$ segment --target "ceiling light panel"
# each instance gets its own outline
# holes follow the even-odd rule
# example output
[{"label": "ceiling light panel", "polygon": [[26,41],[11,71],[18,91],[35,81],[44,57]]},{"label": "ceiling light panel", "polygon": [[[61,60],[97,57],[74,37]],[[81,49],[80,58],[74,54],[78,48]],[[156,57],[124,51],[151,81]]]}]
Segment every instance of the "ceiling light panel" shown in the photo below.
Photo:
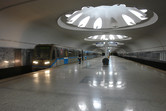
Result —
[{"label": "ceiling light panel", "polygon": [[91,31],[102,30],[111,30],[109,29],[116,30],[121,30],[138,28],[143,27],[150,25],[154,23],[158,20],[158,18],[157,14],[149,10],[145,9],[139,9],[135,7],[128,7],[124,4],[119,4],[121,5],[116,4],[115,5],[109,6],[103,5],[95,7],[89,6],[91,7],[84,7],[80,10],[75,11],[70,13],[68,13],[62,16],[58,19],[58,24],[63,28],[74,30],[81,30],[88,31],[93,30]]},{"label": "ceiling light panel", "polygon": [[[115,4],[117,5],[109,6],[105,6],[89,7],[83,7],[82,9],[75,12],[69,16],[71,14],[68,14],[67,19],[67,23],[70,24],[74,25],[78,27],[83,27],[96,29],[107,28],[123,27],[133,25],[135,25],[141,21],[146,20],[147,18],[145,13],[148,12],[145,9],[141,11],[139,9],[130,7],[125,7],[127,6],[123,4],[119,5]],[[88,24],[89,19],[93,19],[93,25]],[[85,16],[85,15],[89,17],[87,18],[83,18],[80,16]],[[137,18],[141,19],[139,20],[133,18]],[[75,21],[78,20],[77,22]],[[142,13],[143,11],[144,13]],[[134,16],[136,17],[133,17]]]},{"label": "ceiling light panel", "polygon": [[108,34],[106,35],[97,35],[88,37],[83,40],[90,41],[118,41],[129,40],[132,38],[124,35],[116,35]]}]

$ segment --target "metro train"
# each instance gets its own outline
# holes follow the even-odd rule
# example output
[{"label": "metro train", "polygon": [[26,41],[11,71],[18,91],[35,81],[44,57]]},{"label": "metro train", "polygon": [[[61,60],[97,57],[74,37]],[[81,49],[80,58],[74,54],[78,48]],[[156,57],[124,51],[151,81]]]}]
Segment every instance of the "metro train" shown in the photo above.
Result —
[{"label": "metro train", "polygon": [[71,48],[67,47],[59,46],[52,44],[39,44],[35,46],[32,60],[32,70],[36,70],[48,68],[54,67],[60,65],[66,64],[73,63],[78,61],[78,55],[81,54],[82,56],[82,60],[85,60],[101,56],[101,54],[100,53],[96,53],[92,51],[86,51],[84,50]]}]

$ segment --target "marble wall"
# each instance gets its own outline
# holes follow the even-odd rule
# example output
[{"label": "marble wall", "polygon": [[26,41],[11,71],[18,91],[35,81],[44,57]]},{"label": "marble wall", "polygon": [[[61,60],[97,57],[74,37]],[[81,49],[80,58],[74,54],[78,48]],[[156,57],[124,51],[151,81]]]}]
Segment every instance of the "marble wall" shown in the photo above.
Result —
[{"label": "marble wall", "polygon": [[4,48],[0,47],[0,69],[13,67],[20,66],[28,65],[32,62],[30,62],[31,56],[32,51],[29,49],[20,49],[8,48]]},{"label": "marble wall", "polygon": [[140,59],[153,61],[162,62],[166,62],[166,50],[161,50],[163,51],[155,51],[141,52],[133,52],[121,54],[119,54],[120,56],[129,57],[136,58]]},{"label": "marble wall", "polygon": [[0,48],[0,69],[4,68],[13,67],[14,67],[14,57],[15,59],[14,54],[14,49],[8,48]]}]

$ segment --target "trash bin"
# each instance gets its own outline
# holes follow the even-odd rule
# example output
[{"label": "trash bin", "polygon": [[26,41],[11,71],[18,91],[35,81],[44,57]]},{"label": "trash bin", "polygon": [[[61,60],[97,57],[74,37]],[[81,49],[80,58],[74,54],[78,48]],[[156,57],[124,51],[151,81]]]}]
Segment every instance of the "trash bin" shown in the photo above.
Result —
[{"label": "trash bin", "polygon": [[108,65],[109,63],[109,59],[107,58],[105,58],[102,60],[103,64],[104,65]]}]

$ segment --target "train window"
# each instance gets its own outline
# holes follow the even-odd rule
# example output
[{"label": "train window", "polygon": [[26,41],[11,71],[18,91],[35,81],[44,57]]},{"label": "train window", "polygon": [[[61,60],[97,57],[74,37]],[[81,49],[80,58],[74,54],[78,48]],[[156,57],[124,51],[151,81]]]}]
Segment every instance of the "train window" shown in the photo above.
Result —
[{"label": "train window", "polygon": [[57,49],[57,57],[59,58],[60,57],[60,53],[58,47]]},{"label": "train window", "polygon": [[77,51],[73,50],[73,56],[76,56],[76,52]]},{"label": "train window", "polygon": [[64,57],[63,49],[61,47],[60,52],[60,56],[61,58]]},{"label": "train window", "polygon": [[71,50],[69,50],[69,57],[72,57],[73,55],[73,51]]},{"label": "train window", "polygon": [[50,46],[37,46],[35,49],[35,56],[34,54],[35,58],[40,59],[49,59],[50,58],[50,54],[51,48]]},{"label": "train window", "polygon": [[65,55],[63,56],[68,57],[68,50],[66,49],[64,49],[64,53]]},{"label": "train window", "polygon": [[52,59],[55,59],[55,50],[53,49]]}]

